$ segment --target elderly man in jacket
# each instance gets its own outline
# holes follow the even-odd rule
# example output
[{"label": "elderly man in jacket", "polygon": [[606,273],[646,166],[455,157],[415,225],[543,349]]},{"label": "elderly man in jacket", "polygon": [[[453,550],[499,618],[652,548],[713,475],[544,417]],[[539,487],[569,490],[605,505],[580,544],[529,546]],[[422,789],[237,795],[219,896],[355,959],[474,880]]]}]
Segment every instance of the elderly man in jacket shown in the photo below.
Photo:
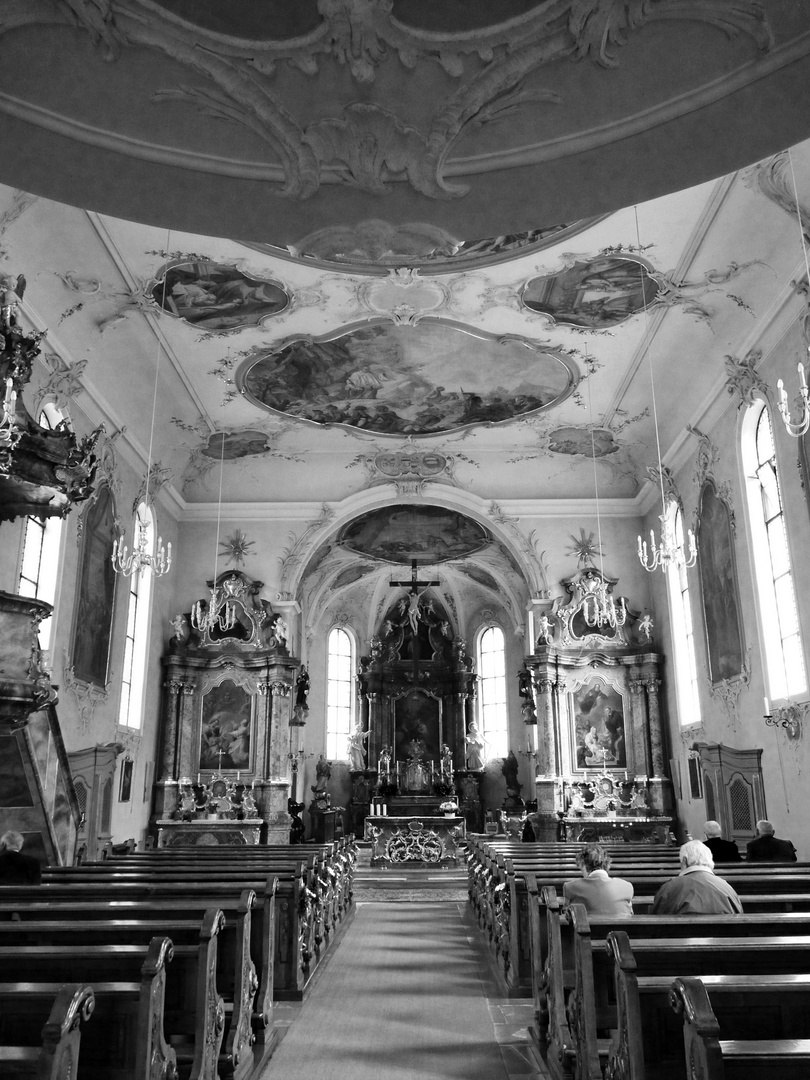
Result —
[{"label": "elderly man in jacket", "polygon": [[677,877],[663,884],[654,898],[651,914],[728,914],[743,913],[743,907],[739,897],[730,884],[714,874],[714,861],[711,851],[702,841],[692,840],[680,847],[679,855],[681,870]]}]

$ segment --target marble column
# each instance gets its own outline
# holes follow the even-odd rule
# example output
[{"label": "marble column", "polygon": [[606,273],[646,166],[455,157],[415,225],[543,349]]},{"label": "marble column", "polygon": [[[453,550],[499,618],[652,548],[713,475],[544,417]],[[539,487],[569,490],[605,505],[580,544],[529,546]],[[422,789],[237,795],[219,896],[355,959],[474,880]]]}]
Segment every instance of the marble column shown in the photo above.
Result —
[{"label": "marble column", "polygon": [[165,726],[162,734],[163,742],[163,748],[162,765],[160,779],[165,780],[177,779],[176,767],[177,759],[177,745],[179,698],[184,685],[181,680],[171,679],[163,684],[167,692],[167,700],[165,712]]},{"label": "marble column", "polygon": [[179,706],[177,722],[178,742],[177,766],[180,777],[195,777],[198,770],[197,766],[199,759],[199,746],[193,744],[194,722],[194,710],[196,699],[196,683],[183,682]]},{"label": "marble column", "polygon": [[651,776],[651,760],[648,752],[647,721],[646,710],[644,704],[644,679],[632,676],[627,680],[630,692],[630,714],[629,721],[633,750],[633,765],[636,775]]}]

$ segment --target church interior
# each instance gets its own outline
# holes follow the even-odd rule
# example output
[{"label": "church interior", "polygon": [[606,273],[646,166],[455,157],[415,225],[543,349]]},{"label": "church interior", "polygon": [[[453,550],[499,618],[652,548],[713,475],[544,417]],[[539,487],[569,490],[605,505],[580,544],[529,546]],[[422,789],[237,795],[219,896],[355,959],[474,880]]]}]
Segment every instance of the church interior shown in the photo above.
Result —
[{"label": "church interior", "polygon": [[[675,851],[713,819],[742,852],[765,818],[810,861],[810,823],[801,779],[810,762],[810,561],[810,403],[803,366],[810,348],[810,132],[810,16],[806,5],[783,0],[566,1],[244,0],[9,0],[0,6],[4,61],[0,82],[0,392],[0,832],[15,830],[43,867],[72,868],[120,855],[225,851],[362,843],[373,867],[411,861],[458,868],[474,836],[541,844],[599,842]],[[528,977],[513,952],[504,977],[512,989]]]}]

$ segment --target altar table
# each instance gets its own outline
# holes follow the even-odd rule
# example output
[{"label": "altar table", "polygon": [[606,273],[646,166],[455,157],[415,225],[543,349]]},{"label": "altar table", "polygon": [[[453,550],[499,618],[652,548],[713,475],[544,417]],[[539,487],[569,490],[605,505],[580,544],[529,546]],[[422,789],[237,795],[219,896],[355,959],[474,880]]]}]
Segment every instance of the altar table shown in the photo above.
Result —
[{"label": "altar table", "polygon": [[410,863],[444,865],[458,863],[458,845],[466,838],[466,820],[459,816],[424,816],[418,817],[372,816],[365,819],[364,838],[371,842],[371,865]]}]

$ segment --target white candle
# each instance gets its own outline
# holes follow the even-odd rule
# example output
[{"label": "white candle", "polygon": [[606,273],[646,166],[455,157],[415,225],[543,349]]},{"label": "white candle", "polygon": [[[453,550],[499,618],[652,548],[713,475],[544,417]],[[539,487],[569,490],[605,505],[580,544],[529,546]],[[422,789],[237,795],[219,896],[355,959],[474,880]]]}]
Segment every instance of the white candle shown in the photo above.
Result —
[{"label": "white candle", "polygon": [[771,714],[770,711],[770,705],[769,700],[766,695],[764,698],[764,712],[766,716]]},{"label": "white candle", "polygon": [[383,804],[382,808],[382,812],[383,816],[387,816],[387,805]]},{"label": "white candle", "polygon": [[240,780],[240,775],[241,775],[239,770],[237,770],[237,777],[236,775],[237,784]]}]

